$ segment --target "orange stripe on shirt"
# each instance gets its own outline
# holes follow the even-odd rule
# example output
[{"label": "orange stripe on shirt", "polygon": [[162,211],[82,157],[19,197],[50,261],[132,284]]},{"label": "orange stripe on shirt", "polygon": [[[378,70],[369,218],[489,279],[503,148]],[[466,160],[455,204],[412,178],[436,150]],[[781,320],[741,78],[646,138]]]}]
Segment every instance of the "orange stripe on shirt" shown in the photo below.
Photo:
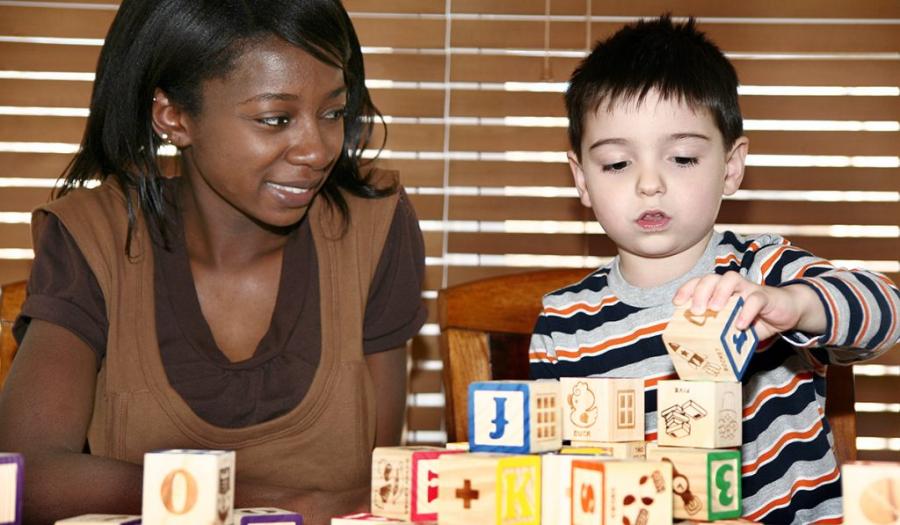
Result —
[{"label": "orange stripe on shirt", "polygon": [[762,463],[774,456],[779,452],[790,442],[795,440],[800,441],[813,437],[824,430],[822,424],[821,420],[817,420],[811,428],[805,431],[788,433],[782,436],[773,446],[763,453],[758,456],[753,462],[742,466],[742,474],[745,476],[749,475],[756,471]]},{"label": "orange stripe on shirt", "polygon": [[677,373],[668,374],[651,378],[645,378],[644,383],[644,389],[656,387],[659,381],[666,380],[677,379],[678,377]]},{"label": "orange stripe on shirt", "polygon": [[771,398],[790,391],[794,389],[802,381],[807,382],[812,380],[812,372],[804,372],[795,375],[789,382],[781,386],[775,386],[761,391],[750,405],[745,407],[743,411],[743,417],[746,418],[755,412],[766,401]]},{"label": "orange stripe on shirt", "polygon": [[762,263],[761,268],[761,281],[764,282],[772,266],[779,260],[781,255],[790,247],[786,245],[783,245],[777,249]]},{"label": "orange stripe on shirt", "polygon": [[783,506],[788,503],[796,492],[802,488],[814,489],[820,485],[833,481],[839,477],[840,472],[837,466],[832,472],[811,480],[799,480],[793,484],[788,493],[784,496],[770,501],[764,506],[755,512],[744,516],[744,518],[752,521],[756,521],[763,517],[774,509]]},{"label": "orange stripe on shirt", "polygon": [[616,296],[610,296],[605,298],[596,304],[581,302],[576,303],[564,308],[544,307],[544,313],[549,314],[563,316],[567,316],[578,311],[581,311],[592,314],[597,312],[605,306],[620,301]]},{"label": "orange stripe on shirt", "polygon": [[728,255],[721,257],[716,257],[715,262],[716,266],[721,266],[730,264],[731,262],[735,262],[739,263],[740,259],[733,253],[729,253]]},{"label": "orange stripe on shirt", "polygon": [[833,269],[834,265],[830,261],[824,260],[818,260],[808,264],[804,266],[794,273],[791,279],[785,279],[787,280],[791,280],[799,278],[805,276],[807,270],[813,267],[823,266],[827,268]]},{"label": "orange stripe on shirt", "polygon": [[558,357],[576,358],[588,353],[601,352],[611,347],[624,345],[630,343],[647,335],[657,332],[662,332],[668,324],[668,321],[645,327],[624,336],[606,340],[596,345],[588,347],[581,347],[577,350],[571,351],[560,349],[555,350]]}]

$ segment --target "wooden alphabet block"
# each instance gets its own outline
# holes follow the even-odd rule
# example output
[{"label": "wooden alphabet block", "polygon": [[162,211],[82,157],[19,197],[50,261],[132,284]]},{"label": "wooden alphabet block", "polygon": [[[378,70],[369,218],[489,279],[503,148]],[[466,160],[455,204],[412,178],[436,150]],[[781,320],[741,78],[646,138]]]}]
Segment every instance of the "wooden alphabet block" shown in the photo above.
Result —
[{"label": "wooden alphabet block", "polygon": [[231,451],[174,449],[144,454],[144,463],[142,518],[145,525],[232,525],[234,517],[235,452]]},{"label": "wooden alphabet block", "polygon": [[449,450],[453,450],[465,452],[469,452],[469,444],[468,440],[463,442],[448,442],[444,447]]},{"label": "wooden alphabet block", "polygon": [[654,525],[672,525],[672,469],[670,463],[649,461],[624,461],[578,458],[572,465],[572,525],[629,524]]},{"label": "wooden alphabet block", "polygon": [[243,508],[234,510],[234,521],[235,525],[248,525],[258,523],[264,523],[268,525],[303,525],[303,519],[301,515],[297,513],[276,508]]},{"label": "wooden alphabet block", "polygon": [[380,516],[413,521],[433,521],[437,519],[438,478],[437,465],[438,458],[445,454],[458,454],[463,452],[434,447],[379,447],[374,450],[372,462],[372,479],[371,510],[373,514]]},{"label": "wooden alphabet block", "polygon": [[560,379],[561,394],[563,401],[563,439],[585,441],[601,441],[606,442],[644,440],[644,381],[640,378],[569,378],[565,377]]},{"label": "wooden alphabet block", "polygon": [[657,391],[658,405],[657,419],[658,431],[658,444],[664,446],[711,448],[739,447],[742,442],[742,401],[741,384],[734,382],[721,382],[671,380],[659,382]]},{"label": "wooden alphabet block", "polygon": [[413,522],[378,516],[368,513],[357,513],[355,514],[347,515],[331,518],[331,525],[358,525],[364,523],[379,523],[393,525],[422,525]]},{"label": "wooden alphabet block", "polygon": [[89,514],[79,516],[56,521],[54,525],[141,525],[141,516],[125,515]]},{"label": "wooden alphabet block", "polygon": [[467,454],[450,454],[441,456],[438,463],[439,479],[438,525],[539,525],[541,521],[541,458],[536,455],[517,456],[501,454],[471,453]]},{"label": "wooden alphabet block", "polygon": [[22,506],[24,486],[24,457],[17,453],[0,453],[0,525],[20,525],[23,520],[23,513]]},{"label": "wooden alphabet block", "polygon": [[900,463],[892,462],[858,461],[845,463],[841,468],[842,476],[844,523],[856,525],[878,525],[889,524],[894,525],[900,523]]},{"label": "wooden alphabet block", "polygon": [[735,295],[719,313],[709,310],[703,315],[691,314],[690,304],[677,308],[662,337],[680,379],[687,380],[740,381],[759,342],[757,335],[752,326],[746,330],[740,331],[733,326],[738,313],[743,306],[743,299]]},{"label": "wooden alphabet block", "polygon": [[560,450],[562,443],[559,400],[559,382],[555,380],[539,380],[535,381],[496,381],[474,382],[469,385],[468,409],[469,425],[469,449],[473,452],[496,452],[522,454]]},{"label": "wooden alphabet block", "polygon": [[740,518],[742,511],[741,470],[741,456],[739,450],[686,448],[678,447],[663,447],[652,443],[647,446],[647,460],[671,462],[673,479],[673,514],[675,518],[709,521],[732,518]]},{"label": "wooden alphabet block", "polygon": [[579,441],[573,440],[570,447],[564,447],[560,452],[566,454],[588,454],[609,457],[619,459],[644,459],[646,455],[646,448],[647,442],[643,441],[617,442],[597,442]]},{"label": "wooden alphabet block", "polygon": [[542,496],[541,509],[541,524],[571,525],[571,475],[572,463],[583,456],[571,454],[560,454],[549,453],[541,455],[541,492]]}]

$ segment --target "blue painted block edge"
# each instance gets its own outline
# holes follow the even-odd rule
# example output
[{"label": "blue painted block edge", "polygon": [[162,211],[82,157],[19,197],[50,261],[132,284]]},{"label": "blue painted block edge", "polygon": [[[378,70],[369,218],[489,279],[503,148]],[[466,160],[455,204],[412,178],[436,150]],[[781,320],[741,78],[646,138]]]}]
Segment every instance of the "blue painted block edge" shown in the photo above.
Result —
[{"label": "blue painted block edge", "polygon": [[749,350],[750,356],[745,359],[743,365],[739,369],[732,355],[731,347],[726,340],[725,335],[732,325],[739,311],[743,308],[744,304],[743,298],[739,298],[734,309],[731,313],[722,334],[720,335],[720,339],[733,371],[737,380],[740,381],[746,371],[759,343],[759,339],[752,325],[745,331],[751,335],[749,343]]}]

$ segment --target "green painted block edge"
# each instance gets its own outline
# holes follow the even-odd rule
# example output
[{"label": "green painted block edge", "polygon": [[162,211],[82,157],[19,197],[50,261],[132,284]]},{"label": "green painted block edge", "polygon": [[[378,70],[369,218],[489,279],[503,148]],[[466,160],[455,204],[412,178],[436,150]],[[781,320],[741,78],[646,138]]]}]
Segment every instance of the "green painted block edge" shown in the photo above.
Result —
[{"label": "green painted block edge", "polygon": [[[708,521],[720,519],[736,518],[741,517],[742,511],[742,494],[741,455],[739,451],[732,451],[712,452],[707,455],[707,487]],[[712,465],[713,461],[719,461],[726,460],[736,461],[737,467],[737,474],[736,478],[737,482],[736,492],[737,506],[735,510],[720,512],[713,512],[713,492],[715,481],[713,478]]]}]

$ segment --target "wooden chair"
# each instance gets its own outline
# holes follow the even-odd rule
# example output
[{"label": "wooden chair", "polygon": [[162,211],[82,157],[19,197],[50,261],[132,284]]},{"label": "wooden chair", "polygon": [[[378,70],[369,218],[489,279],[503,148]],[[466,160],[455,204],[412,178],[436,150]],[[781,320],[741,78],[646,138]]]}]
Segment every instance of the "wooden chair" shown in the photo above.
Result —
[{"label": "wooden chair", "polygon": [[12,333],[12,326],[20,311],[25,298],[26,281],[19,281],[1,286],[0,289],[0,388],[1,390],[17,350],[17,345]]},{"label": "wooden chair", "polygon": [[[468,437],[467,404],[469,382],[493,379],[520,379],[528,377],[528,350],[532,329],[541,308],[541,298],[547,292],[578,281],[589,272],[582,269],[536,271],[481,280],[440,290],[438,294],[439,323],[441,331],[440,346],[443,365],[443,380],[445,395],[445,419],[448,441],[466,441]],[[856,460],[856,417],[854,409],[854,385],[851,367],[831,366],[828,371],[828,400],[826,414],[835,438],[835,449],[839,462]]]}]

